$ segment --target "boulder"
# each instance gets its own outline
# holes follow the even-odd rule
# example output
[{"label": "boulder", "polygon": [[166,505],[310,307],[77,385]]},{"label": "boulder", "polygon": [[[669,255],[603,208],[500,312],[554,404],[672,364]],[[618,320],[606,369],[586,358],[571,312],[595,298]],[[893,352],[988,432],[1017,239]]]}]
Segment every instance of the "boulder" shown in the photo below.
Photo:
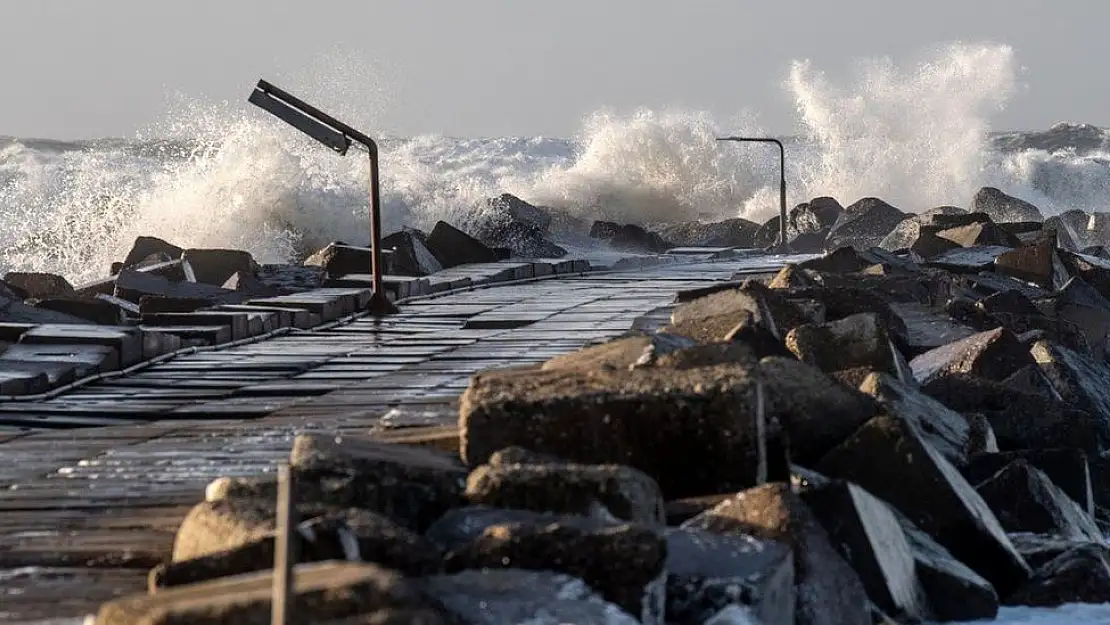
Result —
[{"label": "boulder", "polygon": [[965,473],[971,483],[978,484],[990,479],[1013,462],[1022,460],[1044,473],[1054,485],[1075,502],[1089,517],[1094,518],[1095,508],[1090,470],[1087,455],[1083,450],[1071,448],[1058,448],[1056,449],[1033,449],[994,453],[979,453],[971,456]]},{"label": "boulder", "polygon": [[998,273],[1032,283],[1047,289],[1059,289],[1068,279],[1066,269],[1056,252],[1055,246],[1051,240],[1043,238],[1034,243],[999,254],[994,261],[994,270]]},{"label": "boulder", "polygon": [[793,623],[797,602],[793,553],[786,544],[742,534],[724,535],[686,528],[668,528],[665,532],[667,543],[667,593],[666,622],[678,625],[702,625],[731,609],[749,610],[758,623]]},{"label": "boulder", "polygon": [[976,487],[977,491],[989,505],[1006,532],[1027,532],[1057,535],[1068,539],[1103,542],[1102,536],[1092,517],[1083,510],[1051,481],[1047,475],[1022,458],[1012,462],[996,474]]},{"label": "boulder", "polygon": [[1031,354],[1054,388],[1066,402],[1099,418],[1110,427],[1110,387],[1106,382],[1110,377],[1110,365],[1105,360],[1092,358],[1047,341],[1038,340],[1031,349]]},{"label": "boulder", "polygon": [[999,607],[999,596],[990,582],[958,560],[946,549],[902,514],[895,511],[913,555],[917,576],[926,593],[935,618],[939,621],[970,621],[982,619],[992,619],[997,615]]},{"label": "boulder", "polygon": [[798,236],[826,232],[836,224],[844,209],[838,201],[831,197],[817,197],[805,203],[799,204],[789,211],[787,215],[787,233],[788,241],[794,241]]},{"label": "boulder", "polygon": [[858,574],[870,598],[880,609],[912,621],[927,620],[932,616],[923,587],[918,579],[912,550],[896,515],[887,505],[854,484],[846,482],[835,482],[820,488],[811,488],[802,493],[802,499],[824,527],[832,544]]},{"label": "boulder", "polygon": [[1029,353],[1014,334],[1004,328],[985,331],[947,345],[931,350],[912,359],[909,364],[914,376],[923,386],[940,378],[959,373],[974,375],[992,380],[1003,380],[1030,362]]},{"label": "boulder", "polygon": [[[266,625],[270,623],[274,581],[273,570],[231,577],[169,589],[154,594],[134,595],[111,601],[102,605],[93,622],[97,625],[129,625],[140,623],[151,625],[169,625],[175,623],[189,623],[195,625],[216,625],[228,623],[247,625]],[[294,570],[296,584],[291,609],[294,614],[309,614],[320,622],[362,615],[369,618],[394,609],[417,609],[429,607],[426,599],[400,575],[374,565],[336,562],[299,564]]]},{"label": "boulder", "polygon": [[1009,195],[994,187],[982,187],[974,196],[971,203],[971,211],[986,214],[996,223],[1033,221],[1044,222],[1044,217],[1040,210],[1033,204]]},{"label": "boulder", "polygon": [[666,241],[657,233],[648,231],[641,227],[633,224],[622,225],[611,222],[597,221],[591,226],[590,237],[607,241],[612,248],[619,251],[646,253],[662,253],[674,246]]},{"label": "boulder", "polygon": [[[121,268],[131,268],[153,255],[161,255],[170,260],[180,259],[184,250],[157,237],[138,236],[131,249],[122,262]],[[118,270],[111,273],[118,273]]]},{"label": "boulder", "polygon": [[922,387],[922,391],[954,410],[965,414],[980,413],[988,419],[997,437],[999,448],[1003,450],[1038,449],[1058,447],[1069,447],[1081,449],[1091,454],[1098,454],[1110,440],[1110,429],[1102,419],[1088,412],[1070,407],[1060,402],[1047,399],[1035,392],[1024,392],[1001,383],[969,375],[958,374],[938,379]]},{"label": "boulder", "polygon": [[462,504],[466,472],[455,457],[427,448],[391,444],[353,436],[340,437],[311,435],[299,435],[294,441],[290,462],[297,478],[297,487],[319,488],[318,500],[328,503],[363,508],[386,515],[404,526],[421,531],[447,510]]},{"label": "boulder", "polygon": [[144,272],[125,269],[115,278],[113,296],[138,304],[144,296],[201,299],[214,303],[239,303],[250,296],[238,293],[216,286],[185,281],[174,282],[162,277]]},{"label": "boulder", "polygon": [[992,222],[988,221],[970,224],[936,232],[937,237],[948,240],[962,247],[967,248],[978,246],[1000,246],[1014,248],[1021,246],[1021,240],[1013,234]]},{"label": "boulder", "polygon": [[1060,555],[1076,547],[1084,545],[1093,545],[1098,546],[1103,544],[1103,540],[1093,541],[1075,540],[1054,535],[1027,533],[1009,533],[1012,542],[1029,565],[1035,570],[1040,568]]},{"label": "boulder", "polygon": [[452,617],[449,623],[463,625],[503,625],[509,623],[526,623],[539,624],[572,623],[578,625],[639,625],[640,621],[613,604],[604,600],[580,580],[571,576],[550,572],[503,568],[492,568],[479,571],[472,570],[450,575],[440,575],[423,578],[418,582],[422,592]]},{"label": "boulder", "polygon": [[22,298],[43,299],[74,294],[74,287],[63,277],[55,274],[32,272],[9,272],[4,275],[3,282],[21,292]]},{"label": "boulder", "polygon": [[499,255],[480,241],[445,222],[438,221],[427,238],[426,243],[428,248],[443,267],[448,268],[464,264],[498,262]]},{"label": "boulder", "polygon": [[1080,278],[1076,277],[1069,280],[1060,291],[1052,304],[1056,322],[1061,325],[1070,326],[1066,330],[1062,329],[1061,334],[1073,334],[1067,330],[1074,329],[1074,333],[1084,338],[1084,351],[1097,359],[1104,360],[1107,354],[1107,342],[1110,335],[1110,302],[1096,289]]},{"label": "boulder", "polygon": [[1110,602],[1110,559],[1105,546],[1088,544],[1072,548],[1037,569],[1029,581],[1006,598],[1006,604],[1045,607],[1052,607],[1070,603],[1089,603],[1102,604]]},{"label": "boulder", "polygon": [[42,299],[35,303],[35,308],[64,314],[89,322],[102,325],[121,325],[125,323],[128,313],[134,310],[121,306],[119,301],[111,301],[115,298],[101,295],[95,299],[77,298],[54,298]]},{"label": "boulder", "polygon": [[684,523],[683,529],[727,535],[749,535],[758,539],[775,541],[788,545],[793,550],[797,598],[795,621],[798,625],[849,624],[870,625],[867,591],[857,574],[832,546],[828,535],[812,512],[787,483],[771,483],[745,491]]},{"label": "boulder", "polygon": [[[441,567],[440,549],[423,537],[397,525],[385,517],[364,510],[350,509],[307,520],[299,525],[294,535],[298,563],[338,560],[363,561],[415,576],[437,573]],[[235,539],[222,543],[228,548],[161,565],[152,571],[149,579],[151,592],[166,588],[270,569],[275,558],[273,529],[274,519],[256,519],[265,526],[260,537],[246,542]],[[228,514],[219,517],[209,516],[212,531],[230,539],[232,534],[222,532],[234,521]],[[199,506],[213,513],[217,508],[230,513],[235,509],[224,504],[215,505],[203,503]],[[198,513],[194,512],[187,519],[188,523],[198,523]],[[238,521],[250,523],[249,519],[240,517]],[[211,542],[211,547],[220,546]]]},{"label": "boulder", "polygon": [[876,314],[869,313],[848,316],[839,320],[821,324],[804,324],[791,329],[785,338],[785,345],[798,359],[827,372],[838,371],[860,367],[868,367],[880,371],[894,371],[894,358],[891,344]]},{"label": "boulder", "polygon": [[1010,247],[996,246],[979,246],[970,248],[956,247],[931,258],[927,261],[926,265],[956,273],[977,273],[989,270],[994,267],[995,260],[1000,256],[1011,251]]},{"label": "boulder", "polygon": [[566,255],[566,250],[547,240],[545,236],[552,224],[552,217],[546,210],[532,205],[511,194],[503,194],[495,198],[488,198],[479,207],[479,215],[468,228],[468,232],[484,244],[492,248],[504,248],[509,250],[512,256],[527,258],[560,258]]},{"label": "boulder", "polygon": [[[926,234],[936,240],[935,233],[950,226],[938,224],[936,220],[951,215],[967,215],[965,210],[954,207],[938,207],[919,214],[913,215],[897,224],[879,244],[878,247],[890,251],[909,249],[913,246],[915,241],[921,240]],[[945,240],[948,248],[957,247],[949,241]]]},{"label": "boulder", "polygon": [[251,254],[245,251],[226,249],[187,249],[182,252],[181,258],[192,268],[196,283],[220,286],[227,282],[235,273],[241,272],[253,275],[257,266]]},{"label": "boulder", "polygon": [[382,239],[382,248],[392,250],[392,274],[407,276],[425,276],[439,271],[444,268],[424,243],[424,238],[413,231],[405,230],[392,234]]},{"label": "boulder", "polygon": [[845,208],[831,228],[826,243],[826,249],[833,249],[844,246],[851,246],[857,249],[866,249],[877,246],[900,223],[909,216],[878,198],[864,198]]},{"label": "boulder", "polygon": [[[339,242],[333,242],[308,257],[303,264],[309,267],[318,267],[324,270],[327,277],[336,278],[351,274],[366,274],[371,273],[372,253],[371,248],[349,245]],[[388,250],[382,249],[383,274],[392,274],[392,253]]]},{"label": "boulder", "polygon": [[936,449],[945,459],[958,468],[966,467],[971,446],[971,429],[967,419],[929,396],[889,375],[874,373],[866,378],[859,388],[862,392],[874,398],[888,415],[912,424],[918,429],[924,439]]},{"label": "boulder", "polygon": [[1097,254],[1061,252],[1060,258],[1068,272],[1072,275],[1080,278],[1095,288],[1105,297],[1110,297],[1110,254],[1103,258]]},{"label": "boulder", "polygon": [[1007,387],[1023,393],[1034,393],[1046,400],[1053,402],[1062,402],[1063,400],[1040,368],[1035,363],[1023,367],[1002,382]]},{"label": "boulder", "polygon": [[663,625],[665,604],[664,565],[666,558],[666,542],[655,530],[631,525],[610,526],[588,529],[572,524],[531,525],[518,523],[489,526],[475,540],[448,553],[443,562],[448,573],[472,569],[508,568],[563,573],[580,578],[607,600],[636,616],[640,622],[651,625]]},{"label": "boulder", "polygon": [[46,323],[65,324],[71,323],[80,324],[87,324],[92,323],[83,318],[62,312],[30,306],[22,302],[18,296],[5,294],[0,291],[0,322],[7,323],[17,323],[40,324]]},{"label": "boulder", "polygon": [[663,239],[678,247],[725,247],[752,248],[755,234],[760,225],[741,218],[733,218],[715,222],[703,222],[695,221],[670,224],[660,224],[653,227]]},{"label": "boulder", "polygon": [[869,421],[847,440],[824,457],[816,466],[821,473],[855,482],[892,505],[986,579],[1003,595],[1015,589],[1029,577],[1030,569],[1016,551],[989,507],[957,470],[924,438],[917,427],[906,421],[881,415]]},{"label": "boulder", "polygon": [[640,368],[630,371],[523,370],[492,371],[475,376],[462,399],[460,414],[462,457],[473,466],[483,463],[495,451],[516,444],[585,464],[625,464],[641,470],[657,480],[666,498],[677,498],[741,488],[755,483],[755,423],[758,378],[764,380],[764,407],[768,424],[777,419],[791,436],[791,449],[803,457],[819,454],[838,443],[876,410],[868,398],[836,384],[818,371],[801,363],[775,358],[763,360],[757,369],[749,365],[731,364],[685,369]]},{"label": "boulder", "polygon": [[466,497],[472,504],[566,514],[588,514],[592,507],[599,503],[619,519],[650,526],[664,525],[663,498],[655,481],[647,475],[635,469],[617,465],[585,465],[562,463],[517,463],[507,464],[499,463],[480,466],[471,473],[467,482]]},{"label": "boulder", "polygon": [[671,323],[663,331],[691,338],[704,343],[715,343],[728,340],[742,340],[762,355],[785,355],[789,354],[780,342],[788,330],[809,321],[805,314],[796,306],[773,291],[752,282],[745,282],[738,288],[713,293],[678,306],[671,315]]},{"label": "boulder", "polygon": [[270,297],[279,295],[278,289],[264,283],[257,278],[251,273],[240,271],[236,271],[221,286],[221,288],[240,293],[250,294],[253,297]]}]

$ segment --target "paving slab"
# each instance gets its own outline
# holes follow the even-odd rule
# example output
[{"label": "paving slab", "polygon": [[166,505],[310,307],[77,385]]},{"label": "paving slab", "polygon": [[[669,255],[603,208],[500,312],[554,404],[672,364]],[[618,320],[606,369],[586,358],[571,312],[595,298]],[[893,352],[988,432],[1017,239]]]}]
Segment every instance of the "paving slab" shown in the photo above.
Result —
[{"label": "paving slab", "polygon": [[40,345],[56,345],[77,344],[100,345],[112,347],[118,352],[121,366],[128,367],[143,360],[143,340],[140,331],[133,327],[48,324],[43,324],[28,330],[20,337],[20,343]]}]

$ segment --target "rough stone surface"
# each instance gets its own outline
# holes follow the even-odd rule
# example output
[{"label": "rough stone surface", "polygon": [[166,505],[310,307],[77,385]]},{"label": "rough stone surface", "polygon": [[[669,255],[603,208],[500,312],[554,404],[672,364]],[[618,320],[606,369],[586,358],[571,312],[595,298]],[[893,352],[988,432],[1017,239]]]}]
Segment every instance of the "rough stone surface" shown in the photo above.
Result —
[{"label": "rough stone surface", "polygon": [[741,534],[724,535],[684,528],[668,528],[665,533],[667,541],[667,600],[666,621],[678,625],[701,625],[731,606],[744,606],[762,623],[794,623],[797,601],[793,552],[785,544]]},{"label": "rough stone surface", "polygon": [[1069,539],[1103,542],[1103,537],[1093,518],[1054,484],[1047,475],[1024,459],[1019,459],[1012,462],[992,477],[978,485],[976,489],[993,511],[1006,532],[1026,532],[1052,534]]},{"label": "rough stone surface", "polygon": [[666,557],[666,542],[656,531],[638,526],[626,525],[586,529],[570,524],[553,523],[545,526],[525,524],[505,524],[488,527],[475,540],[448,553],[443,562],[448,573],[471,569],[510,568],[564,573],[580,578],[607,600],[619,606],[645,623],[662,625],[664,614],[664,565]]},{"label": "rough stone surface", "polygon": [[932,616],[923,587],[918,579],[912,550],[896,516],[886,504],[852,483],[838,482],[823,488],[813,488],[802,494],[802,499],[822,524],[832,544],[851,565],[862,581],[869,597],[883,610],[911,620],[927,620]]},{"label": "rough stone surface", "polygon": [[983,187],[974,196],[970,207],[973,212],[987,214],[995,223],[1034,221],[1043,222],[1044,218],[1039,209],[1031,203],[1006,194],[994,187]]},{"label": "rough stone surface", "polygon": [[181,259],[183,249],[156,237],[138,236],[131,249],[122,263],[122,268],[130,268],[152,255],[161,254],[172,260]]},{"label": "rough stone surface", "polygon": [[3,276],[3,282],[9,286],[21,290],[24,298],[41,299],[72,294],[74,290],[72,285],[63,277],[55,274],[31,272],[9,272]]},{"label": "rough stone surface", "polygon": [[1044,288],[1059,288],[1067,279],[1057,271],[1057,266],[1062,267],[1062,261],[1058,258],[1053,241],[1043,238],[1032,244],[999,254],[994,260],[994,270],[1000,274],[1033,283]]},{"label": "rough stone surface", "polygon": [[683,524],[682,528],[728,535],[750,535],[760,539],[777,541],[789,545],[793,551],[797,592],[796,621],[799,625],[835,624],[840,625],[870,625],[867,594],[858,576],[830,544],[828,535],[809,509],[787,484],[769,484],[745,491]]},{"label": "rough stone surface", "polygon": [[833,249],[844,246],[851,246],[861,250],[878,246],[891,230],[908,217],[905,213],[877,198],[864,198],[845,208],[831,228],[826,243],[826,249]]},{"label": "rough stone surface", "polygon": [[421,590],[461,625],[503,625],[507,623],[527,623],[531,625],[561,625],[571,623],[578,625],[639,625],[639,621],[613,604],[602,599],[583,582],[573,577],[549,572],[494,568],[480,571],[466,571],[452,575],[430,576],[419,581]]},{"label": "rough stone surface", "polygon": [[996,453],[979,453],[971,456],[965,473],[972,484],[979,484],[991,478],[997,473],[1016,460],[1025,460],[1048,476],[1052,483],[1061,490],[1093,519],[1095,512],[1095,505],[1090,471],[1087,454],[1082,449],[1068,448],[1025,450]]},{"label": "rough stone surface", "polygon": [[913,424],[927,441],[951,463],[958,468],[966,467],[971,446],[971,429],[965,417],[918,390],[888,375],[875,373],[868,376],[861,385],[859,390],[875,399],[888,415]]},{"label": "rough stone surface", "polygon": [[1107,340],[1110,335],[1110,302],[1096,289],[1080,278],[1076,277],[1067,282],[1053,301],[1053,310],[1057,323],[1065,324],[1074,328],[1077,334],[1083,337],[1084,351],[1100,359],[1105,359],[1107,352]]},{"label": "rough stone surface", "polygon": [[190,265],[195,276],[195,281],[199,283],[221,286],[233,275],[238,272],[253,274],[256,268],[256,264],[249,252],[227,249],[187,249],[182,252],[181,258]]},{"label": "rough stone surface", "polygon": [[716,222],[684,222],[672,224],[663,224],[653,227],[665,240],[678,247],[730,247],[749,248],[753,247],[754,235],[760,226],[756,223],[740,218],[735,218]]},{"label": "rough stone surface", "polygon": [[416,276],[425,276],[439,271],[444,268],[425,244],[423,237],[412,231],[404,230],[385,237],[381,240],[382,248],[393,250],[391,275]]},{"label": "rough stone surface", "polygon": [[838,371],[859,367],[871,367],[880,371],[892,371],[894,363],[891,344],[877,315],[864,313],[823,324],[804,324],[789,331],[785,338],[786,347],[800,360],[815,366],[824,371]]},{"label": "rough stone surface", "polygon": [[[102,605],[94,621],[95,625],[169,625],[179,623],[199,625],[268,625],[271,621],[273,586],[272,570],[179,587],[148,595],[137,595],[112,601]],[[428,603],[413,586],[397,574],[373,565],[329,562],[298,565],[294,572],[296,583],[292,609],[294,613],[309,614],[322,621],[371,614],[380,610],[403,608],[424,608]]]},{"label": "rough stone surface", "polygon": [[1003,228],[989,221],[976,223],[940,231],[937,236],[955,243],[962,247],[972,247],[980,245],[989,245],[1016,248],[1021,244],[1021,240]]},{"label": "rough stone surface", "polygon": [[1106,385],[1110,377],[1110,366],[1103,360],[1098,360],[1046,341],[1037,341],[1030,350],[1033,357],[1054,388],[1066,402],[1099,418],[1106,424],[1110,424],[1110,386]]},{"label": "rough stone surface", "polygon": [[469,476],[466,493],[467,498],[472,504],[567,514],[588,514],[592,506],[600,503],[617,518],[646,525],[661,525],[665,522],[662,495],[656,482],[646,474],[632,468],[616,465],[540,464],[491,464],[478,467]]},{"label": "rough stone surface", "polygon": [[1016,551],[990,508],[952,465],[908,422],[881,415],[873,419],[816,465],[817,470],[827,475],[853,481],[894,506],[956,556],[990,581],[1003,595],[1015,589],[1029,577],[1029,568]]},{"label": "rough stone surface", "polygon": [[957,559],[946,549],[902,514],[896,511],[906,539],[911,548],[915,562],[917,575],[928,597],[935,616],[940,621],[967,621],[995,618],[999,607],[999,597],[991,583]]},{"label": "rough stone surface", "polygon": [[957,373],[970,374],[992,380],[1003,380],[1031,361],[1028,351],[1013,333],[1003,328],[986,331],[950,344],[931,350],[912,359],[909,364],[915,377],[923,386],[940,378]]},{"label": "rough stone surface", "polygon": [[1006,604],[1048,607],[1062,605],[1066,603],[1110,603],[1110,559],[1107,555],[1106,547],[1099,545],[1082,545],[1069,550],[1037,569],[1032,579],[1022,587],[1006,598]]},{"label": "rough stone surface", "polygon": [[439,221],[434,226],[426,241],[427,246],[443,267],[448,268],[469,263],[497,262],[500,258],[494,251],[476,239],[445,222]]}]

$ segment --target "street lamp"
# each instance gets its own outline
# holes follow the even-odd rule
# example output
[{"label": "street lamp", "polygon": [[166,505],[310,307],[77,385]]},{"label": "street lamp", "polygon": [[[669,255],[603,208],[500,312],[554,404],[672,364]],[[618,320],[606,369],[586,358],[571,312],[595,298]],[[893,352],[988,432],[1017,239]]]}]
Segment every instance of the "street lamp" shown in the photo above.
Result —
[{"label": "street lamp", "polygon": [[787,240],[787,210],[786,189],[785,166],[785,151],[783,143],[778,139],[773,138],[729,136],[716,139],[719,141],[764,143],[772,143],[778,146],[780,154],[780,245],[783,249],[788,249]]},{"label": "street lamp", "polygon": [[385,294],[382,284],[380,201],[378,148],[374,140],[299,99],[263,80],[260,80],[247,101],[272,114],[341,155],[345,155],[353,142],[361,145],[368,151],[370,167],[369,192],[370,196],[369,213],[371,249],[371,267],[373,295],[368,305],[368,312],[375,316],[383,316],[399,312]]}]

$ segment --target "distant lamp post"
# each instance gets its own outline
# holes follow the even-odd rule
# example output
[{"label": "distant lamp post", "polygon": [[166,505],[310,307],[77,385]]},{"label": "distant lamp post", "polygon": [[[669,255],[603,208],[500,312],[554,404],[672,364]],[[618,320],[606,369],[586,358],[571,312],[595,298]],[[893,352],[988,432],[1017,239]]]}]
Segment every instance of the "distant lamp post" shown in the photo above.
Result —
[{"label": "distant lamp post", "polygon": [[367,307],[370,314],[380,317],[398,312],[396,307],[385,294],[382,283],[383,269],[381,259],[381,228],[378,147],[373,139],[267,82],[261,79],[247,101],[272,114],[341,155],[345,155],[353,142],[362,145],[368,151],[370,167],[369,191],[370,195],[369,214],[371,250],[372,297]]},{"label": "distant lamp post", "polygon": [[774,138],[729,136],[716,139],[719,141],[761,143],[771,143],[777,145],[780,153],[780,214],[779,235],[780,239],[779,244],[784,251],[789,249],[787,241],[787,211],[785,165],[785,151],[783,143],[778,139]]}]

